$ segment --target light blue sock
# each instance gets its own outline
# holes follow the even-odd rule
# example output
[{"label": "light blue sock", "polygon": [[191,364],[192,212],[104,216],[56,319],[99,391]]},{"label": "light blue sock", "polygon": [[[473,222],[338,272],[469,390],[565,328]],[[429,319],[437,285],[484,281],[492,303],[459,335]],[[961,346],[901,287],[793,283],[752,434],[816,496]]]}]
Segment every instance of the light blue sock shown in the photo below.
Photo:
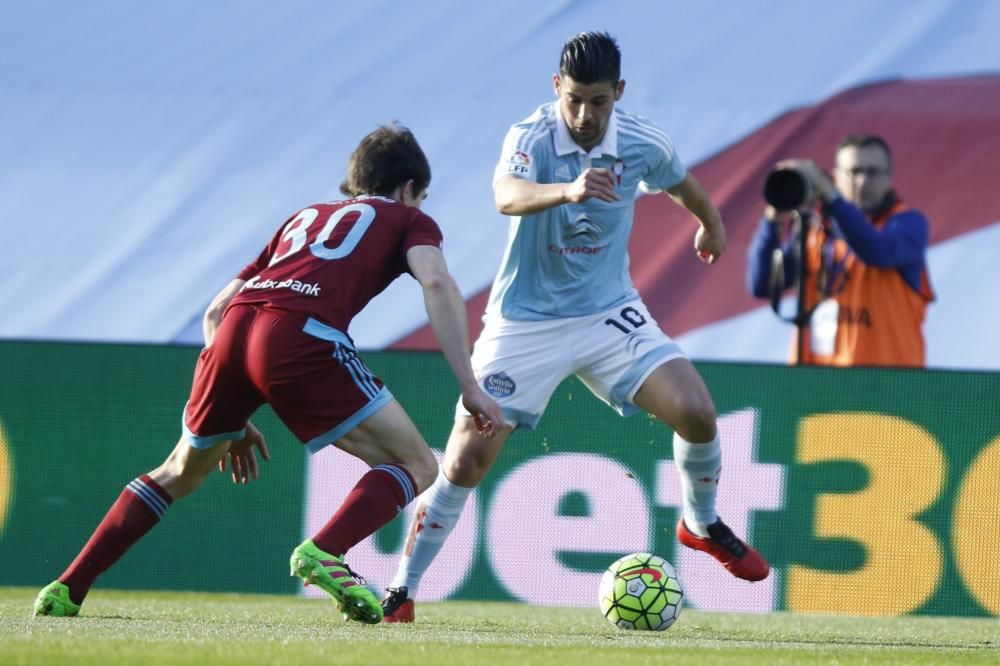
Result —
[{"label": "light blue sock", "polygon": [[418,507],[403,556],[400,561],[396,575],[390,587],[407,586],[409,599],[415,598],[417,588],[423,575],[441,550],[446,540],[456,525],[469,496],[474,489],[457,485],[448,480],[442,469],[434,483],[418,499]]},{"label": "light blue sock", "polygon": [[679,473],[683,496],[683,517],[686,525],[693,532],[703,537],[709,537],[707,527],[718,519],[716,508],[717,487],[721,470],[721,448],[718,435],[710,442],[702,443],[690,443],[675,433],[673,440],[674,461]]}]

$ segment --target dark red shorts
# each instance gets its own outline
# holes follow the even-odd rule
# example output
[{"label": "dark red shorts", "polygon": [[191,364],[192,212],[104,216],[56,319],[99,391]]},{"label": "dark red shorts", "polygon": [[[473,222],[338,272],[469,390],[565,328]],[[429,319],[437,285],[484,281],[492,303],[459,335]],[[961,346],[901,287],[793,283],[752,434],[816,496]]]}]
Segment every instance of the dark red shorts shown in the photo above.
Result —
[{"label": "dark red shorts", "polygon": [[192,389],[184,414],[184,432],[196,448],[208,448],[221,441],[242,437],[247,420],[262,403],[269,403],[282,421],[312,452],[336,441],[393,398],[391,394],[364,364],[345,333],[300,314],[265,309],[250,305],[238,305],[230,308],[224,316],[212,345],[201,352],[195,371]]}]

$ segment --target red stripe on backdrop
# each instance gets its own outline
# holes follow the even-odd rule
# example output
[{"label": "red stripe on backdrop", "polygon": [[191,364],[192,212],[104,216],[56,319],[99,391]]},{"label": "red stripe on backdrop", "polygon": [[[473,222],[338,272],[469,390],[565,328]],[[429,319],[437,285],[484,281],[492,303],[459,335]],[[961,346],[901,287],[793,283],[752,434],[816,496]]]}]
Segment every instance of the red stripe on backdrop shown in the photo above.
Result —
[{"label": "red stripe on backdrop", "polygon": [[[932,245],[1000,220],[1000,198],[994,193],[1000,168],[1000,76],[953,79],[897,81],[873,84],[846,91],[825,102],[785,114],[724,151],[691,169],[719,206],[728,231],[728,251],[715,265],[707,266],[695,257],[692,244],[697,222],[665,196],[644,197],[637,204],[635,225],[629,249],[633,279],[654,317],[668,334],[676,336],[710,323],[746,312],[762,304],[748,295],[745,288],[746,250],[762,210],[761,184],[775,162],[787,157],[807,157],[830,169],[835,146],[846,133],[867,132],[884,136],[893,151],[894,181],[897,191],[909,204],[924,211],[930,220]],[[428,325],[392,344],[394,349],[438,349]],[[471,337],[478,336],[489,289],[485,289],[467,301]]]}]

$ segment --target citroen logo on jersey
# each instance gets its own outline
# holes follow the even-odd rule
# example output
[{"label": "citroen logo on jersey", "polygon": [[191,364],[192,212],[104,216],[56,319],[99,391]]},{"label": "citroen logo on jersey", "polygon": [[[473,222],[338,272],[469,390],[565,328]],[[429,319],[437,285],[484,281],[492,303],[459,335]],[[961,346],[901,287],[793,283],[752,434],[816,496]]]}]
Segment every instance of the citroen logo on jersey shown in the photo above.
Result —
[{"label": "citroen logo on jersey", "polygon": [[581,214],[564,230],[563,237],[564,242],[574,241],[581,238],[592,243],[596,243],[599,241],[601,228],[599,224],[595,222],[586,214]]}]

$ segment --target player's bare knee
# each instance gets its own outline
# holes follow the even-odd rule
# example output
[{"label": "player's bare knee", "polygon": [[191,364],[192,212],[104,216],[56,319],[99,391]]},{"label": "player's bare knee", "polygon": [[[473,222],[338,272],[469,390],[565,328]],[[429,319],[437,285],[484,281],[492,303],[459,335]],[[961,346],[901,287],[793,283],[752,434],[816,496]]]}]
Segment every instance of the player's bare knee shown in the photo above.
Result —
[{"label": "player's bare knee", "polygon": [[715,438],[717,429],[716,425],[717,417],[714,406],[710,400],[697,400],[685,405],[675,426],[675,430],[681,437],[690,442],[708,442]]},{"label": "player's bare knee", "polygon": [[407,464],[407,469],[411,474],[416,485],[419,493],[423,492],[433,484],[438,474],[438,464],[430,450],[425,446],[421,455],[416,458],[413,462]]},{"label": "player's bare knee", "polygon": [[488,470],[489,466],[482,458],[475,447],[467,447],[456,454],[447,456],[443,465],[444,472],[449,481],[458,485],[469,487],[476,486]]},{"label": "player's bare knee", "polygon": [[181,462],[172,457],[167,459],[161,466],[150,472],[150,476],[173,500],[178,500],[192,493],[199,488],[205,478],[205,474],[195,474],[183,466]]},{"label": "player's bare knee", "polygon": [[474,487],[478,484],[491,468],[513,427],[504,428],[500,432],[489,438],[483,436],[478,432],[472,419],[465,417],[457,420],[448,443],[442,469],[449,480],[461,486]]},{"label": "player's bare knee", "polygon": [[174,451],[152,474],[153,478],[160,484],[167,483],[176,484],[182,478],[184,471],[184,466],[183,461]]},{"label": "player's bare knee", "polygon": [[713,427],[708,427],[704,425],[697,426],[689,427],[682,429],[678,427],[677,432],[684,440],[694,443],[698,443],[709,442],[715,438],[717,430]]},{"label": "player's bare knee", "polygon": [[448,459],[443,465],[444,472],[448,480],[459,485],[467,485],[477,479],[478,467],[474,458],[466,453]]},{"label": "player's bare knee", "polygon": [[174,487],[176,494],[174,495],[175,499],[178,499],[194,492],[199,488],[204,480],[204,476],[186,476],[178,479],[178,480]]}]

